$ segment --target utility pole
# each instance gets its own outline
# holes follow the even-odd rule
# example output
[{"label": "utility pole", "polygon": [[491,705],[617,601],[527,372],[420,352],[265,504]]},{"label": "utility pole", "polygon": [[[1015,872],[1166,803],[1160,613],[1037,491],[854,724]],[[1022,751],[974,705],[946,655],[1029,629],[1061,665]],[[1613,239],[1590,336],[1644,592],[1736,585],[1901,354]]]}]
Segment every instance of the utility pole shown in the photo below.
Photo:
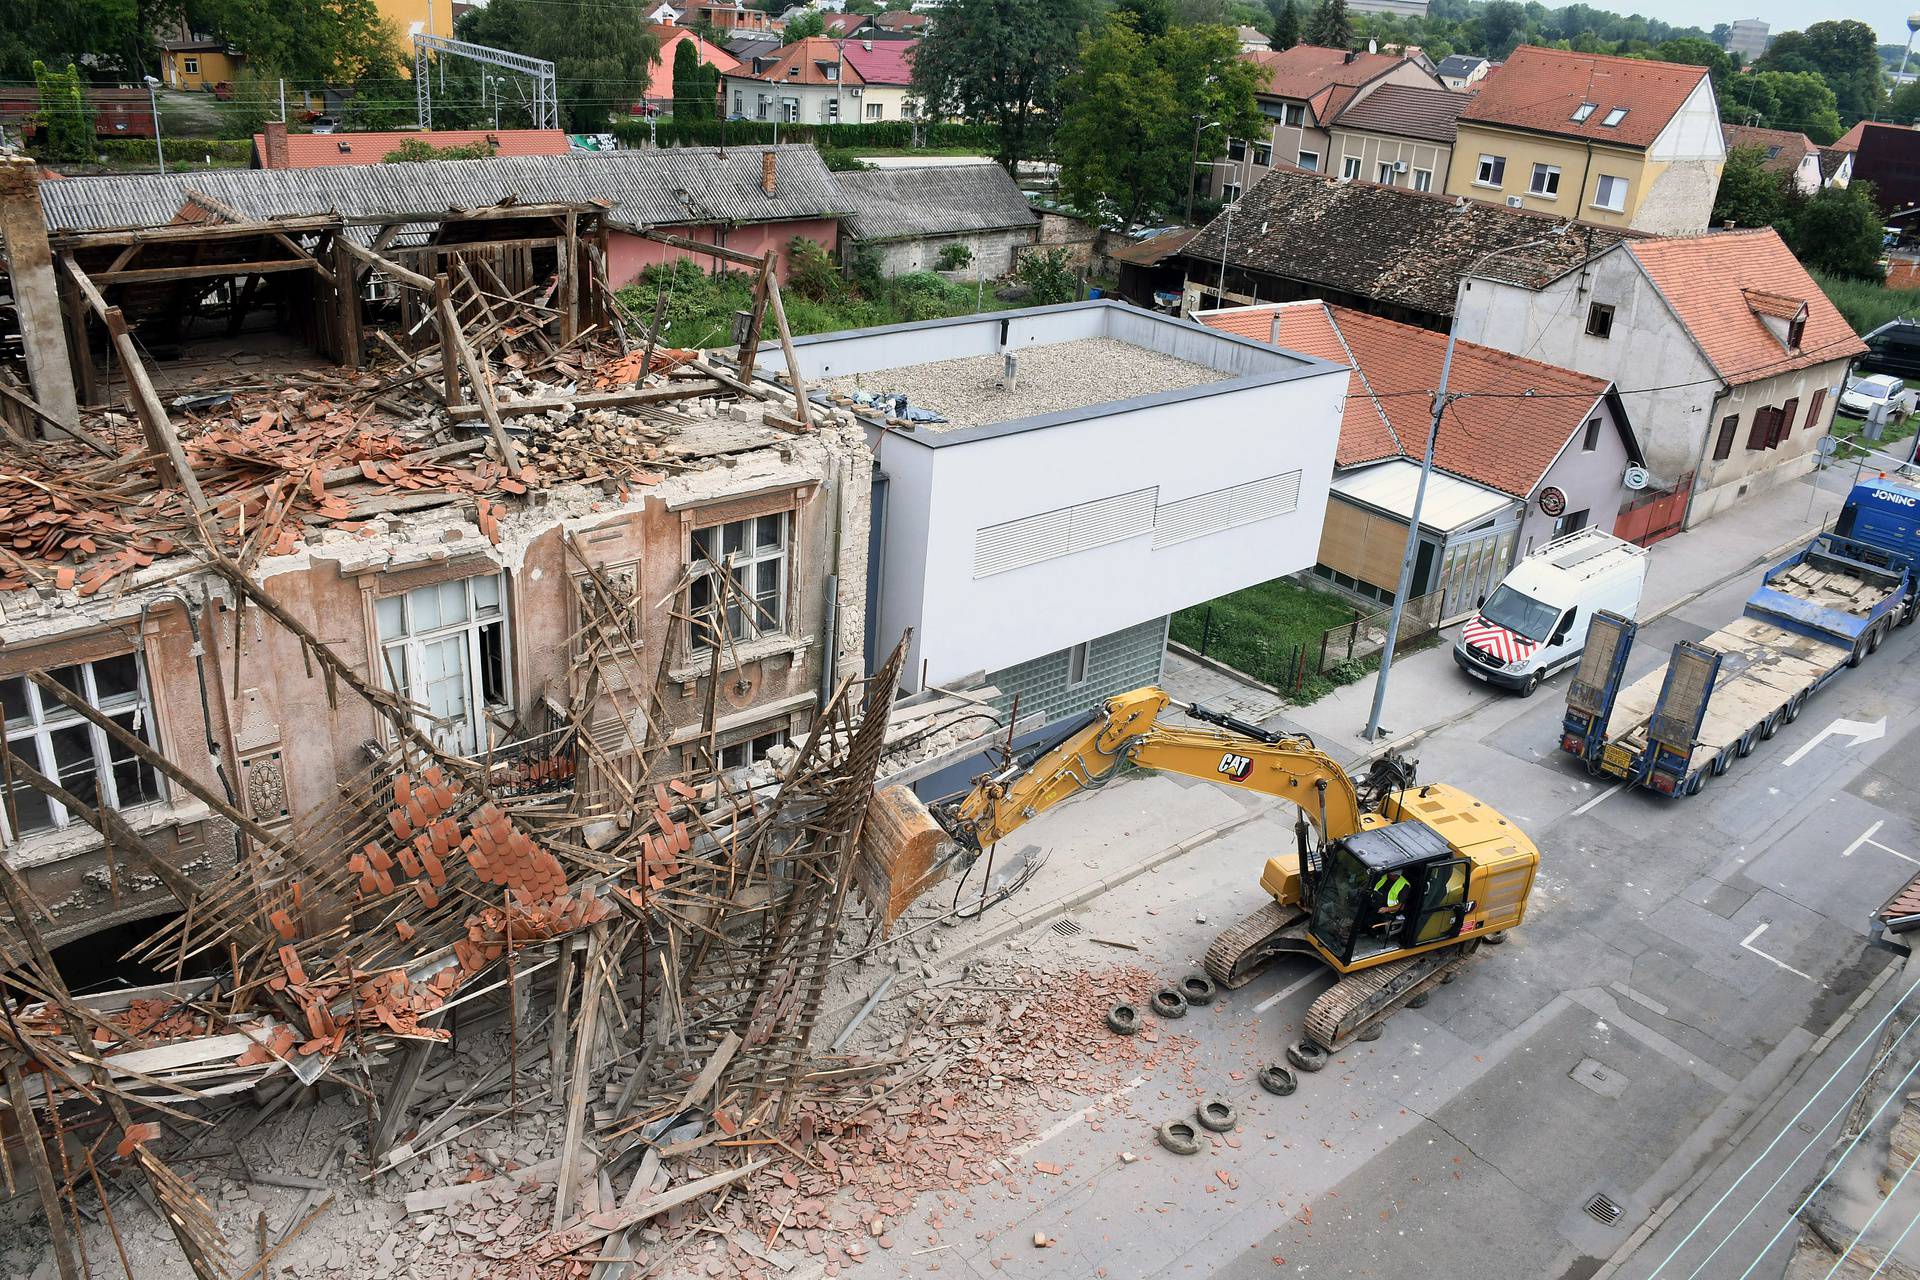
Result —
[{"label": "utility pole", "polygon": [[280,121],[284,124],[287,120],[285,82],[283,76],[278,82],[279,111]]},{"label": "utility pole", "polygon": [[161,120],[157,105],[157,89],[161,81],[150,75],[142,77],[148,90],[154,130],[158,173],[166,173],[161,133]]},{"label": "utility pole", "polygon": [[1490,252],[1463,271],[1456,292],[1456,306],[1450,322],[1439,381],[1434,394],[1432,416],[1411,513],[1401,567],[1368,720],[1361,737],[1370,742],[1381,737],[1380,721],[1402,620],[1420,544],[1420,523],[1425,497],[1433,467],[1438,434],[1446,407],[1452,398],[1448,388],[1457,338],[1461,297],[1471,276],[1500,254],[1538,247],[1567,234],[1572,224],[1563,224],[1549,237]]}]

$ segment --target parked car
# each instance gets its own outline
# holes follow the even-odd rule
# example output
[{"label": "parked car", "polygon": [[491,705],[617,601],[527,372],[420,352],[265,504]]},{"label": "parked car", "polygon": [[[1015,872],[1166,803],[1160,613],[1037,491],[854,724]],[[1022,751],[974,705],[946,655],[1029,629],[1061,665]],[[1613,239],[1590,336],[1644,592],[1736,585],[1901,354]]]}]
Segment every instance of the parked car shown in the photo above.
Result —
[{"label": "parked car", "polygon": [[1529,695],[1551,674],[1578,661],[1594,614],[1603,608],[1630,619],[1636,615],[1646,575],[1646,550],[1591,526],[1548,543],[1522,559],[1464,625],[1454,650],[1455,663],[1475,679]]},{"label": "parked car", "polygon": [[1902,318],[1888,322],[1863,337],[1869,352],[1856,360],[1855,367],[1859,372],[1885,374],[1900,378],[1920,380],[1920,320]]},{"label": "parked car", "polygon": [[1920,395],[1901,378],[1883,374],[1871,374],[1864,376],[1856,376],[1844,389],[1838,401],[1837,412],[1851,416],[1868,417],[1877,406],[1887,405],[1894,414],[1905,414],[1913,412]]}]

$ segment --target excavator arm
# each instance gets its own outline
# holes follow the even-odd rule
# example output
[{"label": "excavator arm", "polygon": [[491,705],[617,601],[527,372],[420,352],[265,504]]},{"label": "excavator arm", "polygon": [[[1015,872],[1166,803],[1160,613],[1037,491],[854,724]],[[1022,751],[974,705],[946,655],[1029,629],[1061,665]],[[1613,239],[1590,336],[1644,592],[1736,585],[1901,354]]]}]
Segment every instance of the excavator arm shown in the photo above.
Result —
[{"label": "excavator arm", "polygon": [[1322,843],[1341,839],[1361,829],[1362,800],[1353,778],[1336,762],[1305,739],[1271,733],[1253,725],[1191,705],[1180,707],[1188,714],[1218,726],[1210,729],[1163,726],[1158,719],[1173,702],[1162,689],[1146,687],[1114,697],[1064,734],[1014,757],[1002,769],[979,778],[970,793],[935,812],[940,823],[958,843],[976,851],[987,847],[1075,793],[1104,785],[1118,775],[1123,763],[1198,778],[1292,801],[1317,829]]}]

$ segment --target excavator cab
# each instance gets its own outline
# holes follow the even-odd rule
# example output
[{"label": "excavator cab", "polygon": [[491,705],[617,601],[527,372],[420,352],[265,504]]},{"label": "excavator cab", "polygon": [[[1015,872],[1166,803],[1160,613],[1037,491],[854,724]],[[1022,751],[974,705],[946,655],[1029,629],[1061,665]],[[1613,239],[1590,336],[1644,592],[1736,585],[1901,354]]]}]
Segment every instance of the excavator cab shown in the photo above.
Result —
[{"label": "excavator cab", "polygon": [[1385,954],[1425,948],[1458,937],[1471,905],[1466,896],[1471,877],[1470,860],[1458,856],[1438,832],[1415,819],[1356,832],[1328,847],[1315,891],[1308,931],[1313,941],[1342,971]]}]

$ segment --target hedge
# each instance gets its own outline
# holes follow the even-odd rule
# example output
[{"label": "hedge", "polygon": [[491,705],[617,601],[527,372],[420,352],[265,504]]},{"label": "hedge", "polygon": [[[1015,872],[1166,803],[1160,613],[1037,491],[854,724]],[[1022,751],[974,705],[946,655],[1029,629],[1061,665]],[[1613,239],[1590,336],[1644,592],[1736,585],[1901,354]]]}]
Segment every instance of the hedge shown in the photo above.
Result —
[{"label": "hedge", "polygon": [[[705,146],[769,144],[777,140],[796,143],[811,142],[834,148],[914,148],[914,122],[904,121],[829,125],[733,120],[676,120],[668,118],[649,123],[645,120],[618,120],[613,126],[614,135],[625,145],[640,145],[654,139],[661,146]],[[954,123],[921,124],[919,145],[928,148],[976,148],[986,153],[997,149],[997,132],[989,125]]]},{"label": "hedge", "polygon": [[[170,138],[163,135],[162,146],[169,155],[169,159],[190,158],[197,160],[209,155],[216,161],[234,164],[251,163],[253,152],[252,140],[189,138]],[[94,146],[96,153],[110,160],[139,161],[151,160],[155,153],[155,140],[135,138],[96,139]]]}]

